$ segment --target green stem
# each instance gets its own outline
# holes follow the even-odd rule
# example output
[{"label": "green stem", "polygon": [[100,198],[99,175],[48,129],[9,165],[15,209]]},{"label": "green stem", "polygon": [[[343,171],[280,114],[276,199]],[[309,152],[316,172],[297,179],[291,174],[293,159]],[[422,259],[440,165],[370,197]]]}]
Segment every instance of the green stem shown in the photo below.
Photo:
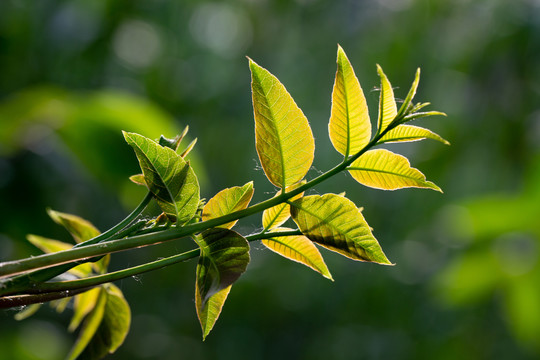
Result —
[{"label": "green stem", "polygon": [[[157,244],[191,235],[213,227],[217,226],[255,214],[284,202],[296,195],[301,193],[344,170],[355,160],[376,144],[394,126],[390,126],[398,122],[394,121],[386,129],[372,139],[364,148],[335,167],[297,188],[244,209],[220,217],[197,223],[177,228],[171,228],[158,233],[145,234],[88,245],[67,250],[14,261],[5,262],[0,264],[0,277],[13,275],[35,269],[45,268],[80,260],[87,260],[94,257],[120,251]],[[15,293],[13,280],[18,277],[7,279],[0,283],[0,296]],[[40,279],[32,278],[32,282],[38,283],[52,278]],[[17,287],[17,291],[22,290]]]},{"label": "green stem", "polygon": [[[26,305],[48,301],[62,298],[72,296],[103,284],[163,268],[177,263],[187,261],[200,255],[200,249],[194,249],[186,252],[133,267],[109,273],[81,279],[37,284],[32,288],[27,290],[24,295],[10,296],[0,298],[0,308],[7,308]],[[270,238],[275,235],[284,236],[293,236],[302,235],[298,229],[291,231],[262,233],[246,236],[246,239],[250,242],[258,240]]]},{"label": "green stem", "polygon": [[[16,293],[34,283],[39,283],[53,278],[68,271],[79,264],[78,262],[76,263],[68,263],[44,269],[37,270],[29,273],[10,278],[3,282],[0,282],[0,295],[11,294]],[[144,199],[140,203],[130,214],[116,225],[103,233],[93,238],[76,245],[71,249],[83,249],[83,248],[112,238],[115,234],[123,229],[136,219],[142,212],[153,198],[152,194],[148,192]],[[17,272],[18,273],[33,269],[32,268]],[[52,265],[57,265],[53,263]]]}]

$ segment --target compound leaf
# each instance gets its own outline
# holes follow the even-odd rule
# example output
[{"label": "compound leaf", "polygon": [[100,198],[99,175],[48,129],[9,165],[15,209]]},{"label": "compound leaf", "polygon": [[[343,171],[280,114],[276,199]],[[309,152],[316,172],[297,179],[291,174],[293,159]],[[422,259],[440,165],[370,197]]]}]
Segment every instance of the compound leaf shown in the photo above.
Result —
[{"label": "compound leaf", "polygon": [[[222,216],[246,208],[251,200],[254,191],[253,186],[253,182],[250,182],[241,187],[234,187],[225,189],[221,191],[208,201],[208,203],[203,207],[202,220],[204,221]],[[237,220],[218,226],[224,228],[231,228],[236,224]]]},{"label": "compound leaf", "polygon": [[[287,236],[280,236],[277,234],[269,238],[261,241],[266,247],[278,254],[288,259],[305,265],[320,273],[325,277],[331,280],[333,280],[331,275],[326,265],[322,256],[314,243],[305,236],[301,235]],[[293,229],[281,228],[273,230],[278,232],[283,231],[290,231]]]},{"label": "compound leaf", "polygon": [[378,134],[385,130],[392,121],[393,121],[397,114],[397,107],[392,86],[387,77],[384,73],[381,67],[377,64],[377,70],[381,80],[381,84],[379,104],[378,127]]},{"label": "compound leaf", "polygon": [[314,158],[314,139],[307,119],[285,88],[276,77],[250,59],[250,66],[252,77],[252,94],[255,123],[256,149],[264,171],[271,183],[283,189],[302,180],[311,166]]},{"label": "compound leaf", "polygon": [[47,212],[53,221],[62,226],[71,234],[77,243],[79,243],[93,238],[99,235],[100,231],[92,224],[88,221],[78,216],[61,212],[55,211],[51,209],[47,209]]},{"label": "compound leaf", "polygon": [[133,147],[141,167],[146,184],[156,199],[161,209],[172,221],[176,221],[178,225],[182,225],[191,219],[194,215],[197,209],[199,202],[199,186],[197,178],[190,165],[179,155],[173,150],[167,147],[163,147],[154,141],[138,134],[123,132],[125,138],[128,144]]},{"label": "compound leaf", "polygon": [[379,143],[404,142],[408,142],[421,140],[426,139],[431,139],[439,141],[447,145],[450,145],[450,143],[437,134],[427,129],[421,127],[410,125],[398,125],[397,127],[387,132],[379,141]]},{"label": "compound leaf", "polygon": [[359,151],[368,143],[371,137],[371,126],[368,109],[365,97],[361,87],[352,67],[345,53],[342,48],[338,45],[337,69],[332,96],[332,101],[331,114],[329,124],[329,133],[331,141],[335,149],[346,157]]},{"label": "compound leaf", "polygon": [[[289,219],[290,215],[290,206],[286,203],[283,203],[267,209],[263,211],[262,218],[262,222],[264,229],[269,230],[277,227],[283,224]],[[305,181],[301,181],[301,182],[287,188],[286,191],[291,191],[304,184],[305,184]],[[303,192],[293,197],[292,196],[291,201],[303,196]],[[279,190],[274,197],[281,195],[281,190]]]},{"label": "compound leaf", "polygon": [[384,264],[391,264],[383,252],[378,242],[373,235],[369,226],[360,211],[353,202],[346,198],[335,194],[326,194],[322,196],[316,195],[307,196],[291,202],[291,214],[302,233],[315,243],[355,260],[373,262]]},{"label": "compound leaf", "polygon": [[426,180],[425,176],[418,170],[411,167],[408,159],[385,149],[377,149],[368,151],[353,162],[348,169],[353,178],[360,183],[366,186],[386,190],[393,190],[411,187],[431,189],[442,192],[438,186],[431,182]]},{"label": "compound leaf", "polygon": [[207,335],[215,323],[229,291],[223,291],[232,285],[246,269],[250,259],[249,252],[249,245],[246,239],[239,234],[231,230],[223,228],[214,228],[205,231],[195,239],[201,250],[196,273],[196,309],[203,332],[203,338]]}]

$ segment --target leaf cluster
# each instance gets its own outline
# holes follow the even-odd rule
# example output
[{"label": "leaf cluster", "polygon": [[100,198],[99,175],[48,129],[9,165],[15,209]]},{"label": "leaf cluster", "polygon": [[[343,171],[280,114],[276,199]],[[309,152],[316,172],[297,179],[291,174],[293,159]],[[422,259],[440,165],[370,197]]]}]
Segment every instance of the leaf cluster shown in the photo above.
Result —
[{"label": "leaf cluster", "polygon": [[[405,124],[417,118],[443,114],[439,112],[420,112],[428,103],[412,103],[421,76],[418,69],[410,90],[398,109],[392,86],[381,68],[376,67],[381,80],[378,117],[373,130],[364,93],[344,50],[338,46],[337,64],[328,129],[331,143],[344,158],[334,168],[310,180],[307,175],[314,161],[315,141],[308,120],[282,83],[270,72],[249,59],[255,127],[256,150],[266,177],[276,188],[275,196],[257,204],[250,205],[254,192],[254,182],[222,190],[208,200],[201,199],[199,181],[187,157],[195,143],[179,148],[188,130],[172,140],[162,137],[156,141],[135,133],[124,132],[125,142],[134,149],[142,173],[131,177],[132,182],[148,188],[148,195],[134,212],[112,229],[102,234],[88,222],[75,216],[49,211],[53,220],[68,229],[78,244],[73,245],[32,235],[27,239],[48,255],[0,264],[1,287],[0,304],[31,303],[48,296],[70,299],[67,290],[80,292],[74,295],[74,313],[70,331],[82,324],[79,337],[68,358],[75,358],[87,351],[95,358],[114,352],[122,342],[129,328],[130,311],[121,291],[109,282],[153,270],[198,256],[195,284],[195,304],[204,339],[214,327],[232,286],[247,269],[250,259],[250,242],[260,240],[265,247],[290,260],[305,265],[332,281],[332,276],[318,247],[333,251],[353,260],[391,265],[359,207],[342,194],[305,195],[307,190],[345,170],[360,184],[382,190],[393,190],[412,187],[442,191],[439,187],[430,181],[403,156],[379,147],[384,144],[432,139],[448,144],[443,138],[427,129]],[[111,252],[156,244],[185,237],[191,238],[195,247],[193,251],[114,272],[106,272]],[[257,213],[261,213],[261,230],[255,234],[243,235],[233,229],[239,219]],[[155,200],[161,212],[150,218],[141,219],[140,215],[150,200]],[[18,315],[21,319],[30,313],[26,312]]]}]

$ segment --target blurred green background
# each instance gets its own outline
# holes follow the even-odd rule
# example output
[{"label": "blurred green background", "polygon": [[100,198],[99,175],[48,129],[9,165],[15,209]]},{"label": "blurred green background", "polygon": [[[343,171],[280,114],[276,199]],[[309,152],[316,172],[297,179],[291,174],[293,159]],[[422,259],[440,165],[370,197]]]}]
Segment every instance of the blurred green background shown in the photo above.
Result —
[{"label": "blurred green background", "polygon": [[[341,160],[326,135],[338,42],[346,51],[358,75],[375,119],[378,98],[376,64],[380,64],[394,85],[397,98],[404,98],[418,66],[423,69],[417,101],[431,101],[431,109],[447,112],[448,118],[430,118],[420,122],[450,141],[451,147],[428,141],[391,146],[445,190],[445,194],[416,189],[384,192],[362,187],[348,176],[341,175],[316,189],[319,193],[344,191],[363,211],[394,267],[358,263],[323,250],[335,282],[252,244],[252,264],[236,284],[213,331],[203,343],[194,305],[195,260],[119,283],[133,311],[132,330],[113,359],[535,359],[540,357],[540,4],[538,0],[365,0],[238,0],[234,1],[50,0],[1,0],[0,9],[0,262],[40,253],[23,239],[28,232],[67,241],[67,235],[47,218],[46,207],[83,216],[103,230],[115,224],[136,205],[144,193],[126,178],[138,171],[136,158],[122,139],[120,130],[136,131],[153,138],[163,134],[170,137],[189,124],[191,136],[199,139],[192,161],[200,179],[203,197],[210,198],[221,189],[255,180],[255,202],[274,194],[259,165],[255,148],[247,55],[276,75],[284,83],[310,121],[316,140],[316,158],[309,179]],[[44,306],[36,316],[18,323],[13,318],[15,311],[0,312],[0,359],[57,359],[66,354],[76,335],[66,332],[70,313],[60,315]],[[189,248],[189,239],[154,248],[115,255],[110,268],[135,264]],[[259,217],[240,222],[242,233],[251,233],[261,226]]]}]

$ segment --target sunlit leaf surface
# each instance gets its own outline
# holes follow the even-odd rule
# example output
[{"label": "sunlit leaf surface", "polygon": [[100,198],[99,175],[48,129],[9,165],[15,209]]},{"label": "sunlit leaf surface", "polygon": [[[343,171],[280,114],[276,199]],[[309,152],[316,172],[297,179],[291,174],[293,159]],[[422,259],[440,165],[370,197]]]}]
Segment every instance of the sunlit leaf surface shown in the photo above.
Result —
[{"label": "sunlit leaf surface", "polygon": [[397,114],[397,107],[392,86],[387,77],[384,73],[381,67],[377,64],[377,70],[381,80],[381,84],[379,104],[379,116],[378,114],[379,133],[385,130],[388,126],[393,120]]},{"label": "sunlit leaf surface", "polygon": [[161,146],[155,142],[143,136],[133,133],[124,132],[124,136],[128,144],[133,147],[138,159],[147,185],[149,189],[154,195],[160,207],[172,220],[176,220],[179,225],[183,224],[191,219],[195,213],[197,209],[199,201],[199,187],[197,178],[189,164],[183,158],[170,148]]},{"label": "sunlit leaf surface", "polygon": [[411,167],[407,158],[384,149],[369,150],[352,163],[349,170],[353,178],[363,185],[379,189],[390,190],[412,187],[433,189],[442,192],[438,186],[431,182],[426,180],[425,176],[418,170]]},{"label": "sunlit leaf surface", "polygon": [[421,140],[426,139],[431,139],[439,141],[447,145],[450,145],[450,143],[437,134],[427,129],[421,127],[410,125],[398,125],[397,127],[387,132],[379,141],[379,143],[404,142],[408,142]]},{"label": "sunlit leaf surface", "polygon": [[[289,219],[290,215],[290,207],[287,203],[283,203],[267,209],[263,212],[262,217],[262,221],[264,229],[270,229],[275,228],[283,224]],[[303,181],[299,183],[294,185],[287,188],[287,192],[288,191],[292,190],[306,183]],[[303,193],[301,193],[291,198],[292,201],[303,196]],[[276,193],[275,197],[281,195],[281,190]]]},{"label": "sunlit leaf surface", "polygon": [[[253,182],[250,182],[241,187],[234,187],[222,190],[212,198],[208,202],[203,208],[202,219],[204,221],[222,216],[246,208],[251,200],[254,191],[253,186]],[[231,228],[236,224],[237,220],[232,222],[218,226],[224,228]]]},{"label": "sunlit leaf surface", "polygon": [[[331,275],[319,251],[312,241],[305,236],[301,235],[287,236],[282,236],[276,235],[271,238],[262,240],[262,244],[271,250],[290,260],[303,264],[322,274],[326,278],[333,280]],[[277,231],[289,231],[293,229],[282,228],[277,229]]]},{"label": "sunlit leaf surface", "polygon": [[312,241],[340,254],[355,260],[374,262],[384,264],[391,264],[383,252],[378,242],[373,235],[369,226],[360,211],[353,202],[346,198],[335,194],[326,194],[322,196],[316,195],[306,196],[291,203],[291,215],[301,231]]},{"label": "sunlit leaf surface", "polygon": [[256,147],[259,158],[266,175],[273,184],[283,189],[302,180],[311,166],[314,156],[314,139],[307,119],[280,81],[268,71],[250,60],[250,65],[252,76],[252,93],[255,123]]},{"label": "sunlit leaf surface", "polygon": [[197,313],[201,326],[203,334],[203,341],[212,329],[216,322],[220,314],[224,304],[231,289],[233,285],[231,285],[215,293],[208,298],[206,302],[203,302],[198,287],[196,287],[196,293],[195,298]]},{"label": "sunlit leaf surface", "polygon": [[359,151],[369,142],[371,135],[371,126],[368,109],[365,97],[358,80],[350,63],[343,49],[338,47],[337,69],[332,96],[332,101],[331,114],[329,124],[329,132],[330,138],[335,149],[346,157]]},{"label": "sunlit leaf surface", "polygon": [[78,216],[70,214],[60,212],[49,209],[47,211],[50,217],[58,224],[64,227],[73,237],[77,243],[79,243],[93,238],[99,235],[100,231],[92,224],[88,221]]}]

